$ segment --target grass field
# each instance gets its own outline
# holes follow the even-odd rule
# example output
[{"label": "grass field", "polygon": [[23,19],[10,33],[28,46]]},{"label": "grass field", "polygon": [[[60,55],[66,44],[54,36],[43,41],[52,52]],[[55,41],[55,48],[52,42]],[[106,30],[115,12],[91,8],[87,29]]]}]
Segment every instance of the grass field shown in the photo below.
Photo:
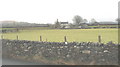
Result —
[{"label": "grass field", "polygon": [[15,29],[17,28],[0,28],[0,30],[10,30]]},{"label": "grass field", "polygon": [[19,37],[19,40],[28,40],[39,41],[40,35],[42,36],[43,41],[46,41],[47,38],[47,41],[54,42],[63,42],[64,40],[64,36],[68,37],[67,38],[67,41],[70,42],[76,41],[79,42],[86,42],[90,41],[94,42],[98,42],[98,35],[101,35],[102,37],[102,42],[107,43],[105,42],[112,41],[116,43],[118,42],[118,29],[50,29],[48,30],[21,30],[20,32],[8,33],[1,34],[3,35],[5,39],[16,39],[16,35],[20,36]]}]

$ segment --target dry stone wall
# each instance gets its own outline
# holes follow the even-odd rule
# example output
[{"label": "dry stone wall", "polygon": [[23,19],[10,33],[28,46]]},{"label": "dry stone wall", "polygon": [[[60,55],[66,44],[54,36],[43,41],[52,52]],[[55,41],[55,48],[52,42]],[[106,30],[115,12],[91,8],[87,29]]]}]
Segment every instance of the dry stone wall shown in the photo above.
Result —
[{"label": "dry stone wall", "polygon": [[20,59],[25,60],[37,62],[43,62],[49,64],[68,64],[73,65],[71,64],[75,65],[74,64],[80,65],[78,64],[83,65],[89,64],[102,65],[113,65],[118,64],[118,44],[113,44],[115,43],[110,42],[106,44],[101,43],[85,42],[71,42],[67,44],[63,43],[65,42],[58,43],[60,42],[42,42],[32,41],[20,40],[22,41],[18,40],[7,40],[3,39],[2,42],[2,47],[3,57],[7,57],[16,59]]}]

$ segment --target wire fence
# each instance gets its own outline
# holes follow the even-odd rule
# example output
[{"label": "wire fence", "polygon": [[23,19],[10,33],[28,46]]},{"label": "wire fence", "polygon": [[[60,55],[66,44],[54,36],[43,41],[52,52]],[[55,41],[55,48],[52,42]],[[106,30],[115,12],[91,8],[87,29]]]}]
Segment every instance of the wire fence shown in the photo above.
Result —
[{"label": "wire fence", "polygon": [[[98,35],[97,39],[98,38],[97,42],[98,41],[100,44],[102,42],[102,38],[101,35]],[[64,35],[63,40],[66,44],[68,41],[68,40],[67,36],[65,36]],[[39,39],[39,41],[43,42],[43,38],[40,34]],[[20,36],[16,35],[16,40],[19,40]],[[5,36],[1,35],[1,39],[4,39],[4,37]],[[47,37],[46,39],[46,43],[48,41]]]}]

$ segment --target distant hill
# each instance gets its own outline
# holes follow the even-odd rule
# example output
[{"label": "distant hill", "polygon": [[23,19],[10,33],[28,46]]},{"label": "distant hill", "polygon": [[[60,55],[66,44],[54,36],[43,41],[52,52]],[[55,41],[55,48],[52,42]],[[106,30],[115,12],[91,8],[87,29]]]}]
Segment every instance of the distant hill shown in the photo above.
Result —
[{"label": "distant hill", "polygon": [[32,27],[30,26],[35,27],[44,27],[49,25],[47,24],[39,24],[33,23],[23,22],[11,21],[0,21],[0,26],[4,28],[8,27],[6,28],[10,28],[13,27],[11,28],[20,27]]}]

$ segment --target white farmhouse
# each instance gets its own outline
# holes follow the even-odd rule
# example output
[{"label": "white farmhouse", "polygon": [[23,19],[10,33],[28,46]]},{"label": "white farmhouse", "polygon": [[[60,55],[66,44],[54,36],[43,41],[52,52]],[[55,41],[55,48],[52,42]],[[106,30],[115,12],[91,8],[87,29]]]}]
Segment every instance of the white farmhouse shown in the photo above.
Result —
[{"label": "white farmhouse", "polygon": [[61,28],[70,28],[69,23],[67,22],[60,22]]}]

